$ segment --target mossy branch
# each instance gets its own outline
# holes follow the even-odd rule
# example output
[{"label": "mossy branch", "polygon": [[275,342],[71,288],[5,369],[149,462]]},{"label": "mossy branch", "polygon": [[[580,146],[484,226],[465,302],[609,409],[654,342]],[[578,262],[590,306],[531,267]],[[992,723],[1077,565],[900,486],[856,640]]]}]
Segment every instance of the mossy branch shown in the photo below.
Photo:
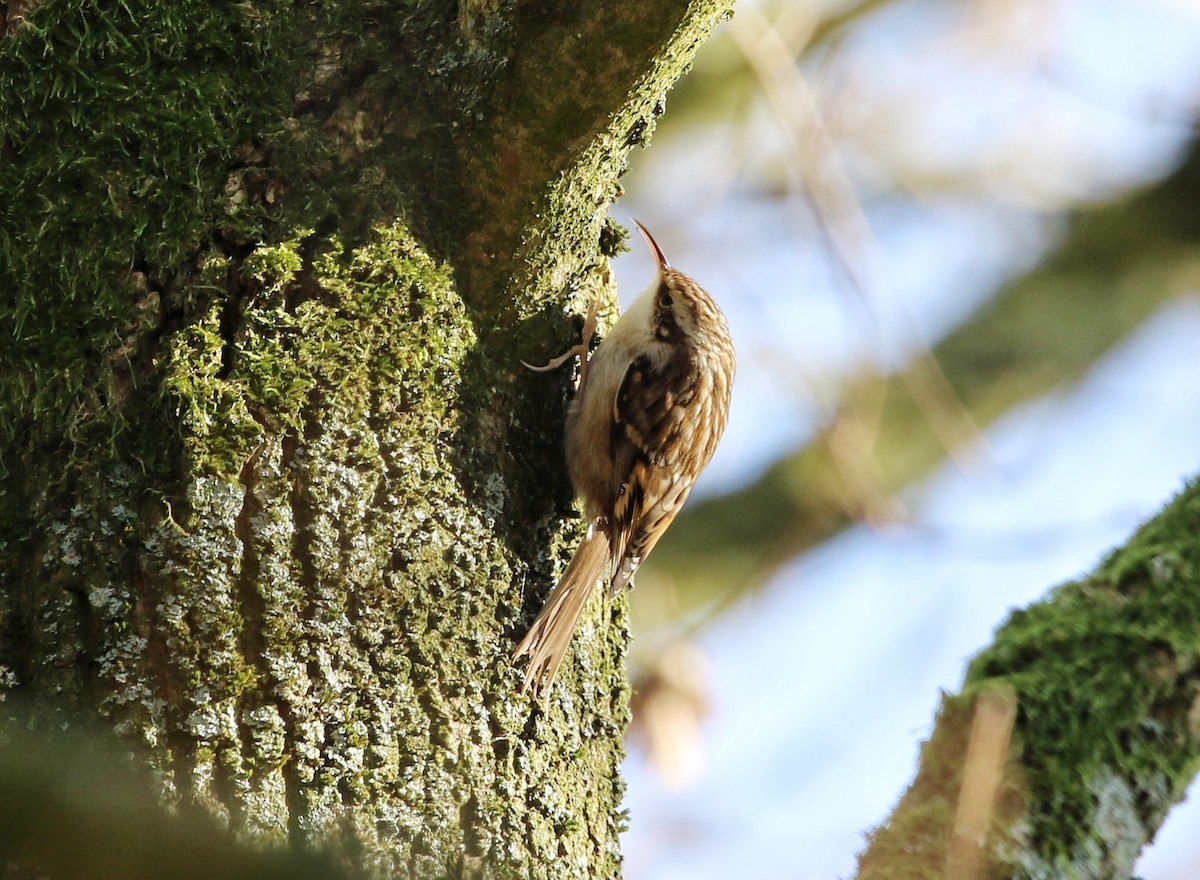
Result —
[{"label": "mossy branch", "polygon": [[1127,880],[1136,859],[1200,769],[1200,489],[1200,480],[1193,482],[1088,577],[1059,587],[1045,600],[1013,614],[970,665],[961,694],[944,697],[933,734],[923,748],[917,777],[886,823],[872,832],[860,862],[858,880],[943,878],[956,806],[964,783],[964,758],[978,696],[1001,688],[1015,697],[1017,713],[1002,786],[994,802],[990,830],[981,848],[980,879],[1072,877],[1081,880]]}]

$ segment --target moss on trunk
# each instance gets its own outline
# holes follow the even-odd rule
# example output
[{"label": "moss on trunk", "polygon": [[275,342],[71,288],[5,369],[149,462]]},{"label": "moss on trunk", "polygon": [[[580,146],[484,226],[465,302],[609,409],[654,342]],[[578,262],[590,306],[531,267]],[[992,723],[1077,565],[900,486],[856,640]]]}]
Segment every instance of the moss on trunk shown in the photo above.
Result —
[{"label": "moss on trunk", "polygon": [[333,850],[357,871],[427,877],[478,873],[540,877],[618,876],[622,735],[627,716],[622,602],[592,611],[546,713],[516,695],[508,655],[576,537],[559,447],[566,386],[523,373],[517,358],[538,356],[572,335],[556,302],[580,290],[612,297],[606,259],[621,239],[605,216],[629,150],[646,139],[665,92],[725,10],[725,2],[547,7],[537,3],[254,4],[96,4],[43,0],[0,43],[0,313],[12,339],[0,348],[0,566],[0,670],[8,721],[48,731],[101,720],[152,767],[170,799],[201,806],[241,833]]}]

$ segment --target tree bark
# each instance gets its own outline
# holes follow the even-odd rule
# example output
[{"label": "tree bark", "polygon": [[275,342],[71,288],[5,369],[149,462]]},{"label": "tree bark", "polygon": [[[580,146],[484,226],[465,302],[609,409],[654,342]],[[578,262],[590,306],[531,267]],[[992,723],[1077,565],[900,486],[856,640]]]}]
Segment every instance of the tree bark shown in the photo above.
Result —
[{"label": "tree bark", "polygon": [[967,842],[977,849],[973,880],[1069,877],[1084,880],[1128,880],[1141,849],[1152,839],[1171,808],[1182,799],[1200,764],[1200,664],[1196,650],[1200,619],[1200,482],[1195,481],[1085,579],[1060,586],[1044,601],[1013,613],[988,648],[971,662],[961,694],[944,697],[934,732],[923,748],[917,777],[885,824],[871,833],[860,863],[859,880],[947,877],[965,841],[955,841],[962,796],[975,782],[966,760],[982,706],[999,696],[1016,701],[1012,744],[998,756],[1004,771],[982,833]]},{"label": "tree bark", "polygon": [[620,247],[620,230],[605,217],[630,149],[649,138],[667,90],[729,7],[727,0],[623,4],[512,2],[104,5],[42,0],[0,42],[0,459],[0,678],[5,724],[50,732],[101,721],[150,767],[170,801],[199,807],[244,835],[334,851],[356,874],[611,877],[619,875],[622,734],[627,718],[624,603],[592,608],[545,712],[516,696],[509,655],[577,536],[559,444],[568,381],[531,376],[518,366],[565,346],[574,332],[558,304],[569,292],[613,298],[606,259]]}]

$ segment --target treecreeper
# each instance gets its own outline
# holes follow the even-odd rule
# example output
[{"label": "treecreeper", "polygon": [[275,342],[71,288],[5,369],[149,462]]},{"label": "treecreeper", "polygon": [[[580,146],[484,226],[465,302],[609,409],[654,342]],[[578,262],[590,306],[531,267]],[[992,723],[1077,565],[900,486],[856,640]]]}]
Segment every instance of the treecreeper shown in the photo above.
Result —
[{"label": "treecreeper", "polygon": [[532,626],[514,652],[513,659],[529,657],[521,692],[547,697],[573,636],[577,622],[596,583],[607,576],[612,597],[631,585],[634,574],[673,521],[716,448],[726,426],[735,366],[735,354],[726,318],[711,296],[691,277],[673,268],[649,232],[634,220],[658,262],[657,278],[620,317],[589,359],[590,342],[596,326],[595,302],[591,304],[580,343],[544,366],[529,368],[540,371],[554,370],[578,354],[580,358],[579,383],[565,423],[566,459],[575,494],[583,502],[588,532]]}]

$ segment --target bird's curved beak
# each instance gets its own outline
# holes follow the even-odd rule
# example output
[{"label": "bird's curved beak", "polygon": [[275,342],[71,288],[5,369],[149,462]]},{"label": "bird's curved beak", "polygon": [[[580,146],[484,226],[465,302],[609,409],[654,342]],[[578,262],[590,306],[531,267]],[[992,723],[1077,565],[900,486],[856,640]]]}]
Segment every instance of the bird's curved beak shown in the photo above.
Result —
[{"label": "bird's curved beak", "polygon": [[646,228],[635,218],[631,218],[653,253],[657,262],[660,275],[665,270],[670,268],[669,262],[657,243]]}]

